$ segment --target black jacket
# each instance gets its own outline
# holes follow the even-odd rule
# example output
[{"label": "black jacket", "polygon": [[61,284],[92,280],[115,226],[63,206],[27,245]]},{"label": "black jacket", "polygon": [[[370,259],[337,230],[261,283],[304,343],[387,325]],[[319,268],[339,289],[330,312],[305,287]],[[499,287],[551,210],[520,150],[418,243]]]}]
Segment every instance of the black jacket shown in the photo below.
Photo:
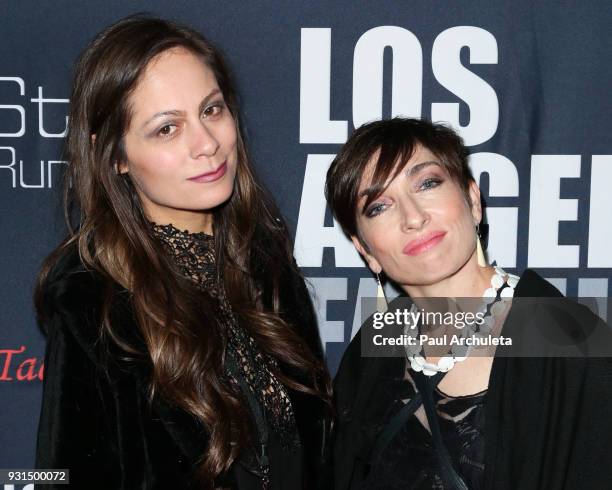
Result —
[{"label": "black jacket", "polygon": [[[147,400],[147,385],[151,368],[147,361],[125,363],[111,344],[100,339],[100,301],[103,285],[98,273],[84,270],[75,249],[66,254],[50,274],[45,290],[46,309],[51,312],[49,321],[43,327],[47,336],[43,393],[37,448],[37,468],[69,468],[71,488],[87,490],[185,489],[196,488],[191,482],[192,473],[207,444],[207,433],[190,415],[158,398],[150,405]],[[325,407],[319,399],[289,390],[302,447],[305,489],[323,488],[324,484],[318,482],[325,464],[329,421]],[[283,275],[281,306],[284,319],[298,328],[315,353],[322,356],[317,326],[309,296],[302,278],[292,270]],[[113,321],[128,338],[138,331],[127,291],[116,285]],[[265,286],[266,276],[262,270],[261,279]],[[225,480],[231,484],[231,473]]]},{"label": "black jacket", "polygon": [[[485,461],[484,488],[488,490],[570,490],[599,490],[612,487],[612,359],[583,357],[569,358],[550,356],[537,358],[496,356],[491,371],[487,396],[485,422]],[[362,358],[358,333],[345,353],[334,384],[338,420],[333,452],[335,490],[356,489],[367,476],[373,444],[382,428],[381,415],[392,402],[381,388],[385,377],[402,378],[406,359],[396,358]],[[564,307],[560,309],[545,305],[530,308],[512,308],[503,327],[502,335],[525,339],[534,328],[560,330],[569,339],[580,337],[597,319],[587,308],[564,299],[558,291],[534,272],[527,269],[515,289],[515,297],[558,297]],[[571,315],[559,314],[562,309],[571,311]]]}]

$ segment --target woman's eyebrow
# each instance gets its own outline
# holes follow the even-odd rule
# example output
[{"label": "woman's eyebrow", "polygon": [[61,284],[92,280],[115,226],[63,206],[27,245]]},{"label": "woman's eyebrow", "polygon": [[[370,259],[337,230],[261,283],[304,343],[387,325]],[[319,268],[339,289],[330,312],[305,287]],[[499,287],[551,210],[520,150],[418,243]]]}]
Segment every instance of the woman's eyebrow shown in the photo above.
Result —
[{"label": "woman's eyebrow", "polygon": [[410,177],[416,174],[425,168],[429,166],[434,165],[440,167],[442,166],[440,162],[438,161],[433,160],[429,160],[429,161],[422,162],[414,165],[405,171],[406,175],[406,176]]},{"label": "woman's eyebrow", "polygon": [[[154,120],[162,117],[171,116],[185,116],[185,111],[175,110],[165,110],[167,111],[162,111],[155,114],[142,125],[143,128],[150,124]],[[208,104],[210,100],[221,93],[221,91],[219,88],[215,88],[207,95],[204,98],[200,104],[200,112]]]},{"label": "woman's eyebrow", "polygon": [[142,125],[142,128],[145,128],[147,126],[156,119],[168,116],[181,116],[185,114],[184,111],[174,110],[168,110],[166,111],[162,111],[155,114]]},{"label": "woman's eyebrow", "polygon": [[220,94],[221,94],[221,90],[219,88],[215,88],[206,96],[204,98],[200,104],[199,108],[200,112],[202,112],[207,104],[209,103],[211,99]]},{"label": "woman's eyebrow", "polygon": [[[442,167],[442,165],[439,161],[433,160],[422,162],[414,165],[404,172],[407,177],[410,177],[418,173],[425,168],[432,165]],[[367,188],[358,193],[357,199],[359,200],[368,195],[369,189]]]}]

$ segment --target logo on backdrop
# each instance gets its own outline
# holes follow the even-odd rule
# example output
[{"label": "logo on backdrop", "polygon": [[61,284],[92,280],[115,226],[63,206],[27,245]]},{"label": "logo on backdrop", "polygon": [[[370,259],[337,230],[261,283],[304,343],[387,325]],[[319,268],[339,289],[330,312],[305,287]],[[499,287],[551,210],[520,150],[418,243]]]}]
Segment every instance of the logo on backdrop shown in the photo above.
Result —
[{"label": "logo on backdrop", "polygon": [[26,346],[21,346],[18,348],[4,348],[0,349],[0,382],[12,381],[15,382],[21,382],[42,381],[44,377],[44,364],[43,360],[36,357],[31,357],[27,352]]},{"label": "logo on backdrop", "polygon": [[[66,162],[56,158],[44,160],[29,161],[20,154],[19,143],[25,137],[30,147],[38,147],[39,143],[34,138],[53,139],[62,139],[66,134],[68,117],[66,116],[68,99],[49,98],[44,92],[44,87],[39,86],[35,89],[27,87],[24,79],[16,76],[2,76],[0,80],[0,186],[27,189],[38,189],[51,188],[57,180],[54,176]],[[37,128],[29,128],[27,124],[35,116],[37,120]]]},{"label": "logo on backdrop", "polygon": [[[608,183],[612,181],[612,155],[531,154],[528,182],[520,181],[516,162],[497,152],[476,152],[471,155],[471,168],[478,183],[485,174],[488,178],[488,197],[508,200],[515,205],[487,206],[486,217],[489,227],[489,257],[508,269],[520,266],[561,270],[574,277],[583,269],[612,268],[612,255],[606,249],[612,238],[612,221],[608,216],[612,201]],[[391,52],[393,59],[391,75],[391,115],[420,117],[424,110],[423,90],[424,70],[430,70],[436,81],[469,108],[469,121],[461,123],[459,102],[432,101],[429,108],[432,120],[448,122],[462,135],[468,147],[488,142],[497,132],[500,120],[500,105],[497,91],[491,83],[470,69],[472,65],[498,65],[498,41],[491,32],[476,26],[459,26],[448,28],[437,35],[431,49],[431,66],[424,66],[423,45],[410,30],[396,26],[379,26],[364,32],[355,44],[352,62],[352,100],[352,126],[357,127],[368,121],[381,118],[383,114],[383,90],[384,52]],[[1,76],[0,81],[0,188],[48,189],[54,186],[64,162],[55,154],[46,159],[26,157],[26,148],[40,148],[43,142],[59,141],[66,135],[68,99],[52,98],[41,85],[29,84],[20,76]],[[349,121],[331,118],[331,86],[332,30],[328,28],[302,28],[301,33],[299,144],[334,144],[334,150],[348,138]],[[301,267],[322,268],[324,248],[332,248],[336,268],[363,268],[363,262],[336,222],[325,226],[326,204],[323,193],[325,174],[335,154],[307,153],[302,193],[297,227],[295,255]],[[310,277],[317,292],[318,313],[324,342],[346,342],[344,321],[327,320],[327,301],[348,301],[349,280],[340,273],[337,277]],[[579,197],[590,202],[588,213],[578,214],[579,198],[561,198],[561,187],[576,181],[590,174],[590,192]],[[608,296],[608,278],[574,278],[577,282],[577,296]],[[360,298],[376,295],[373,278],[360,278],[354,303],[353,334],[359,329],[361,316]],[[560,240],[560,225],[565,222],[582,224],[588,235]],[[518,264],[518,240],[528,235],[526,264]],[[559,277],[554,284],[564,291],[568,280]],[[468,63],[462,63],[461,52],[469,51]],[[519,206],[528,207],[528,213],[519,213]]]},{"label": "logo on backdrop", "polygon": [[[477,183],[485,173],[489,180],[488,197],[519,198],[529,206],[528,223],[519,222],[519,206],[489,206],[485,213],[490,228],[488,256],[505,268],[517,267],[517,248],[519,235],[528,231],[527,267],[579,270],[581,248],[587,248],[586,268],[612,268],[612,256],[606,248],[612,237],[612,222],[608,217],[612,204],[612,195],[607,188],[612,179],[612,155],[593,155],[584,159],[579,155],[531,155],[530,167],[529,193],[521,190],[517,165],[505,155],[488,152],[478,152],[471,155],[470,164]],[[434,41],[431,54],[431,70],[437,82],[469,106],[469,123],[462,124],[459,117],[459,102],[431,102],[431,120],[446,121],[459,132],[468,147],[485,143],[496,134],[500,118],[498,95],[490,83],[470,70],[470,65],[498,63],[498,44],[494,35],[481,27],[457,26],[442,31]],[[407,29],[395,26],[379,26],[365,32],[356,43],[353,56],[352,105],[352,126],[358,127],[368,121],[380,119],[383,113],[383,52],[391,50],[393,56],[391,110],[393,116],[420,117],[423,111],[423,48],[418,38]],[[348,120],[333,120],[330,115],[331,89],[332,30],[327,28],[302,28],[301,33],[300,97],[300,143],[341,145],[348,137]],[[305,172],[296,237],[295,255],[301,267],[322,268],[324,247],[333,249],[336,267],[361,268],[364,264],[335,221],[331,226],[325,226],[326,204],[323,191],[326,172],[335,154],[307,154]],[[324,342],[346,342],[344,322],[327,320],[327,301],[347,301],[349,279],[342,277],[309,277],[317,292],[315,300]],[[585,216],[578,216],[578,199],[561,198],[561,183],[580,179],[586,165],[590,166],[590,196],[583,196],[591,202],[588,218],[588,236],[573,238],[574,244],[560,244],[559,223],[586,220]],[[372,278],[360,278],[354,307],[353,336],[361,324],[361,297],[375,297],[375,284]],[[608,296],[608,279],[579,278],[578,296]],[[463,65],[460,56],[462,50],[469,50],[469,64]],[[565,290],[565,279],[557,279],[556,285]]]}]

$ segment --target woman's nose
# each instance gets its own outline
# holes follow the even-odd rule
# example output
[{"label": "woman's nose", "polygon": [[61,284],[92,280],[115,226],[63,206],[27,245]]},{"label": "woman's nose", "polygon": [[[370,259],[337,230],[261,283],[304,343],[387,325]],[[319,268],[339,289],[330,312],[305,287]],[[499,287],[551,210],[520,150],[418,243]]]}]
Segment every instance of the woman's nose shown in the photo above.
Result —
[{"label": "woman's nose", "polygon": [[204,156],[214,156],[219,147],[219,143],[212,130],[203,122],[200,122],[193,126],[191,138],[191,156],[195,159]]},{"label": "woman's nose", "polygon": [[429,220],[429,216],[427,212],[420,204],[417,200],[411,197],[406,197],[401,203],[400,207],[401,209],[401,228],[404,232],[422,228]]}]

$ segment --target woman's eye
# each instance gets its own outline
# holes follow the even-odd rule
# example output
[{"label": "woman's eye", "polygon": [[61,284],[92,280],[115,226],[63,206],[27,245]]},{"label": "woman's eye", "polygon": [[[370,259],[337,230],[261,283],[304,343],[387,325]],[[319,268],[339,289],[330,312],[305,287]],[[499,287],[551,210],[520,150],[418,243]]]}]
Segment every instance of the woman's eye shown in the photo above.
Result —
[{"label": "woman's eye", "polygon": [[429,178],[427,179],[426,179],[420,184],[419,189],[424,190],[428,190],[434,188],[438,186],[442,183],[442,180],[438,178]]},{"label": "woman's eye", "polygon": [[367,209],[366,213],[365,213],[368,218],[376,216],[380,214],[386,209],[386,205],[383,203],[375,203]]},{"label": "woman's eye", "polygon": [[208,106],[204,109],[202,113],[203,115],[204,116],[208,118],[213,117],[219,115],[222,111],[224,107],[224,105],[220,103],[219,103],[212,105]]},{"label": "woman's eye", "polygon": [[161,136],[169,136],[173,133],[175,129],[175,125],[171,124],[167,124],[163,126],[158,130],[158,134]]}]

